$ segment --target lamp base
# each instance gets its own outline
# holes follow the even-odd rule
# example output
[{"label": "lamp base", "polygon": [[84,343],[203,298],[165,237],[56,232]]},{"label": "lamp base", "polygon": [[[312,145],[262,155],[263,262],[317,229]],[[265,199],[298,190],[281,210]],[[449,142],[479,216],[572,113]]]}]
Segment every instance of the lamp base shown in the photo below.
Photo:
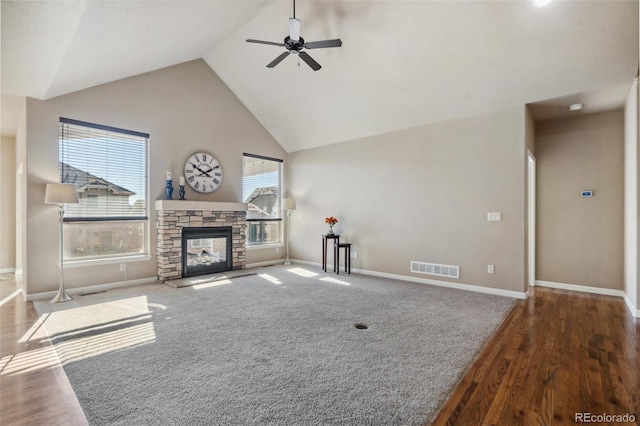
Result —
[{"label": "lamp base", "polygon": [[289,266],[292,265],[292,264],[288,258],[284,263],[283,265],[285,266]]},{"label": "lamp base", "polygon": [[58,293],[50,302],[51,303],[56,303],[69,301],[74,299],[64,290],[62,288]]}]

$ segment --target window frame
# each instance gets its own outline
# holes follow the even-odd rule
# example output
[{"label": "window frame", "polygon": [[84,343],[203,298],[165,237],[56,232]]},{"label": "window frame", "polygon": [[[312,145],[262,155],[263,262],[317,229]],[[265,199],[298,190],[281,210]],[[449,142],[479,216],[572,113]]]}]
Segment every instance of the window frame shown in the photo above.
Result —
[{"label": "window frame", "polygon": [[[82,257],[64,257],[65,267],[75,268],[76,267],[147,261],[152,258],[150,251],[151,247],[150,222],[151,213],[150,190],[150,163],[151,139],[149,134],[95,123],[60,117],[58,125],[60,131],[62,124],[68,124],[116,133],[145,138],[144,147],[144,206],[145,214],[140,216],[86,217],[63,217],[64,223],[72,226],[76,225],[96,223],[113,223],[132,224],[139,223],[143,225],[142,251],[133,253],[119,253]],[[60,152],[58,152],[58,179],[61,183],[64,178],[62,168],[60,164],[62,160]],[[62,143],[62,137],[59,133],[58,144],[58,150],[60,151]]]},{"label": "window frame", "polygon": [[[283,238],[283,217],[281,205],[282,201],[282,188],[284,168],[284,160],[277,158],[243,152],[242,163],[242,190],[244,193],[245,165],[245,157],[279,163],[278,178],[278,188],[277,207],[278,217],[270,218],[249,218],[247,215],[246,247],[247,250],[254,250],[264,248],[270,248],[281,247],[284,245]],[[259,223],[263,226],[270,222],[278,222],[278,240],[274,242],[250,242],[250,223]],[[247,202],[244,198],[242,202]]]}]

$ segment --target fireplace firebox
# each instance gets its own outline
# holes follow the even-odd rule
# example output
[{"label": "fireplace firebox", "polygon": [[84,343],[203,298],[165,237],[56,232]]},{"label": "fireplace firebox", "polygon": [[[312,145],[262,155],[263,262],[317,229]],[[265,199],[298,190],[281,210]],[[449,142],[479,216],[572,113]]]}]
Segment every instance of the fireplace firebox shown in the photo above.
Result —
[{"label": "fireplace firebox", "polygon": [[205,227],[183,228],[182,233],[182,277],[188,277],[231,270],[233,269],[232,248],[232,226],[224,226],[222,227]]}]

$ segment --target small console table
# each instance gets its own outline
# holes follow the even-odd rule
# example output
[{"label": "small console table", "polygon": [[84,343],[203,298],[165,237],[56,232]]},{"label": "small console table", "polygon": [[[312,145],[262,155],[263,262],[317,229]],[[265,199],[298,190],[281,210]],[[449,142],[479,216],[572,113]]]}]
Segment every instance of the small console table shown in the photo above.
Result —
[{"label": "small console table", "polygon": [[322,245],[322,263],[323,271],[326,272],[327,268],[327,244],[330,239],[334,240],[333,249],[333,254],[334,262],[333,260],[334,268],[334,273],[338,264],[338,249],[340,242],[340,234],[323,234],[322,236],[323,240]]}]

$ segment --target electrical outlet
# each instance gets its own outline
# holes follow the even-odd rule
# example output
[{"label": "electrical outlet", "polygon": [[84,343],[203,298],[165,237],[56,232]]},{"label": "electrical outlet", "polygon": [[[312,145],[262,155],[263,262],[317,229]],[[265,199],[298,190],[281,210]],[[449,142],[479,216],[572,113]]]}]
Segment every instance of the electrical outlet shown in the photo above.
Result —
[{"label": "electrical outlet", "polygon": [[126,263],[121,263],[120,266],[120,271],[126,271],[127,267]]},{"label": "electrical outlet", "polygon": [[494,274],[494,265],[487,265],[487,272],[491,274]]},{"label": "electrical outlet", "polygon": [[354,251],[352,251],[351,254],[351,258],[356,258],[358,257],[358,253]]},{"label": "electrical outlet", "polygon": [[490,221],[501,221],[501,212],[491,212],[487,213],[487,220]]}]

